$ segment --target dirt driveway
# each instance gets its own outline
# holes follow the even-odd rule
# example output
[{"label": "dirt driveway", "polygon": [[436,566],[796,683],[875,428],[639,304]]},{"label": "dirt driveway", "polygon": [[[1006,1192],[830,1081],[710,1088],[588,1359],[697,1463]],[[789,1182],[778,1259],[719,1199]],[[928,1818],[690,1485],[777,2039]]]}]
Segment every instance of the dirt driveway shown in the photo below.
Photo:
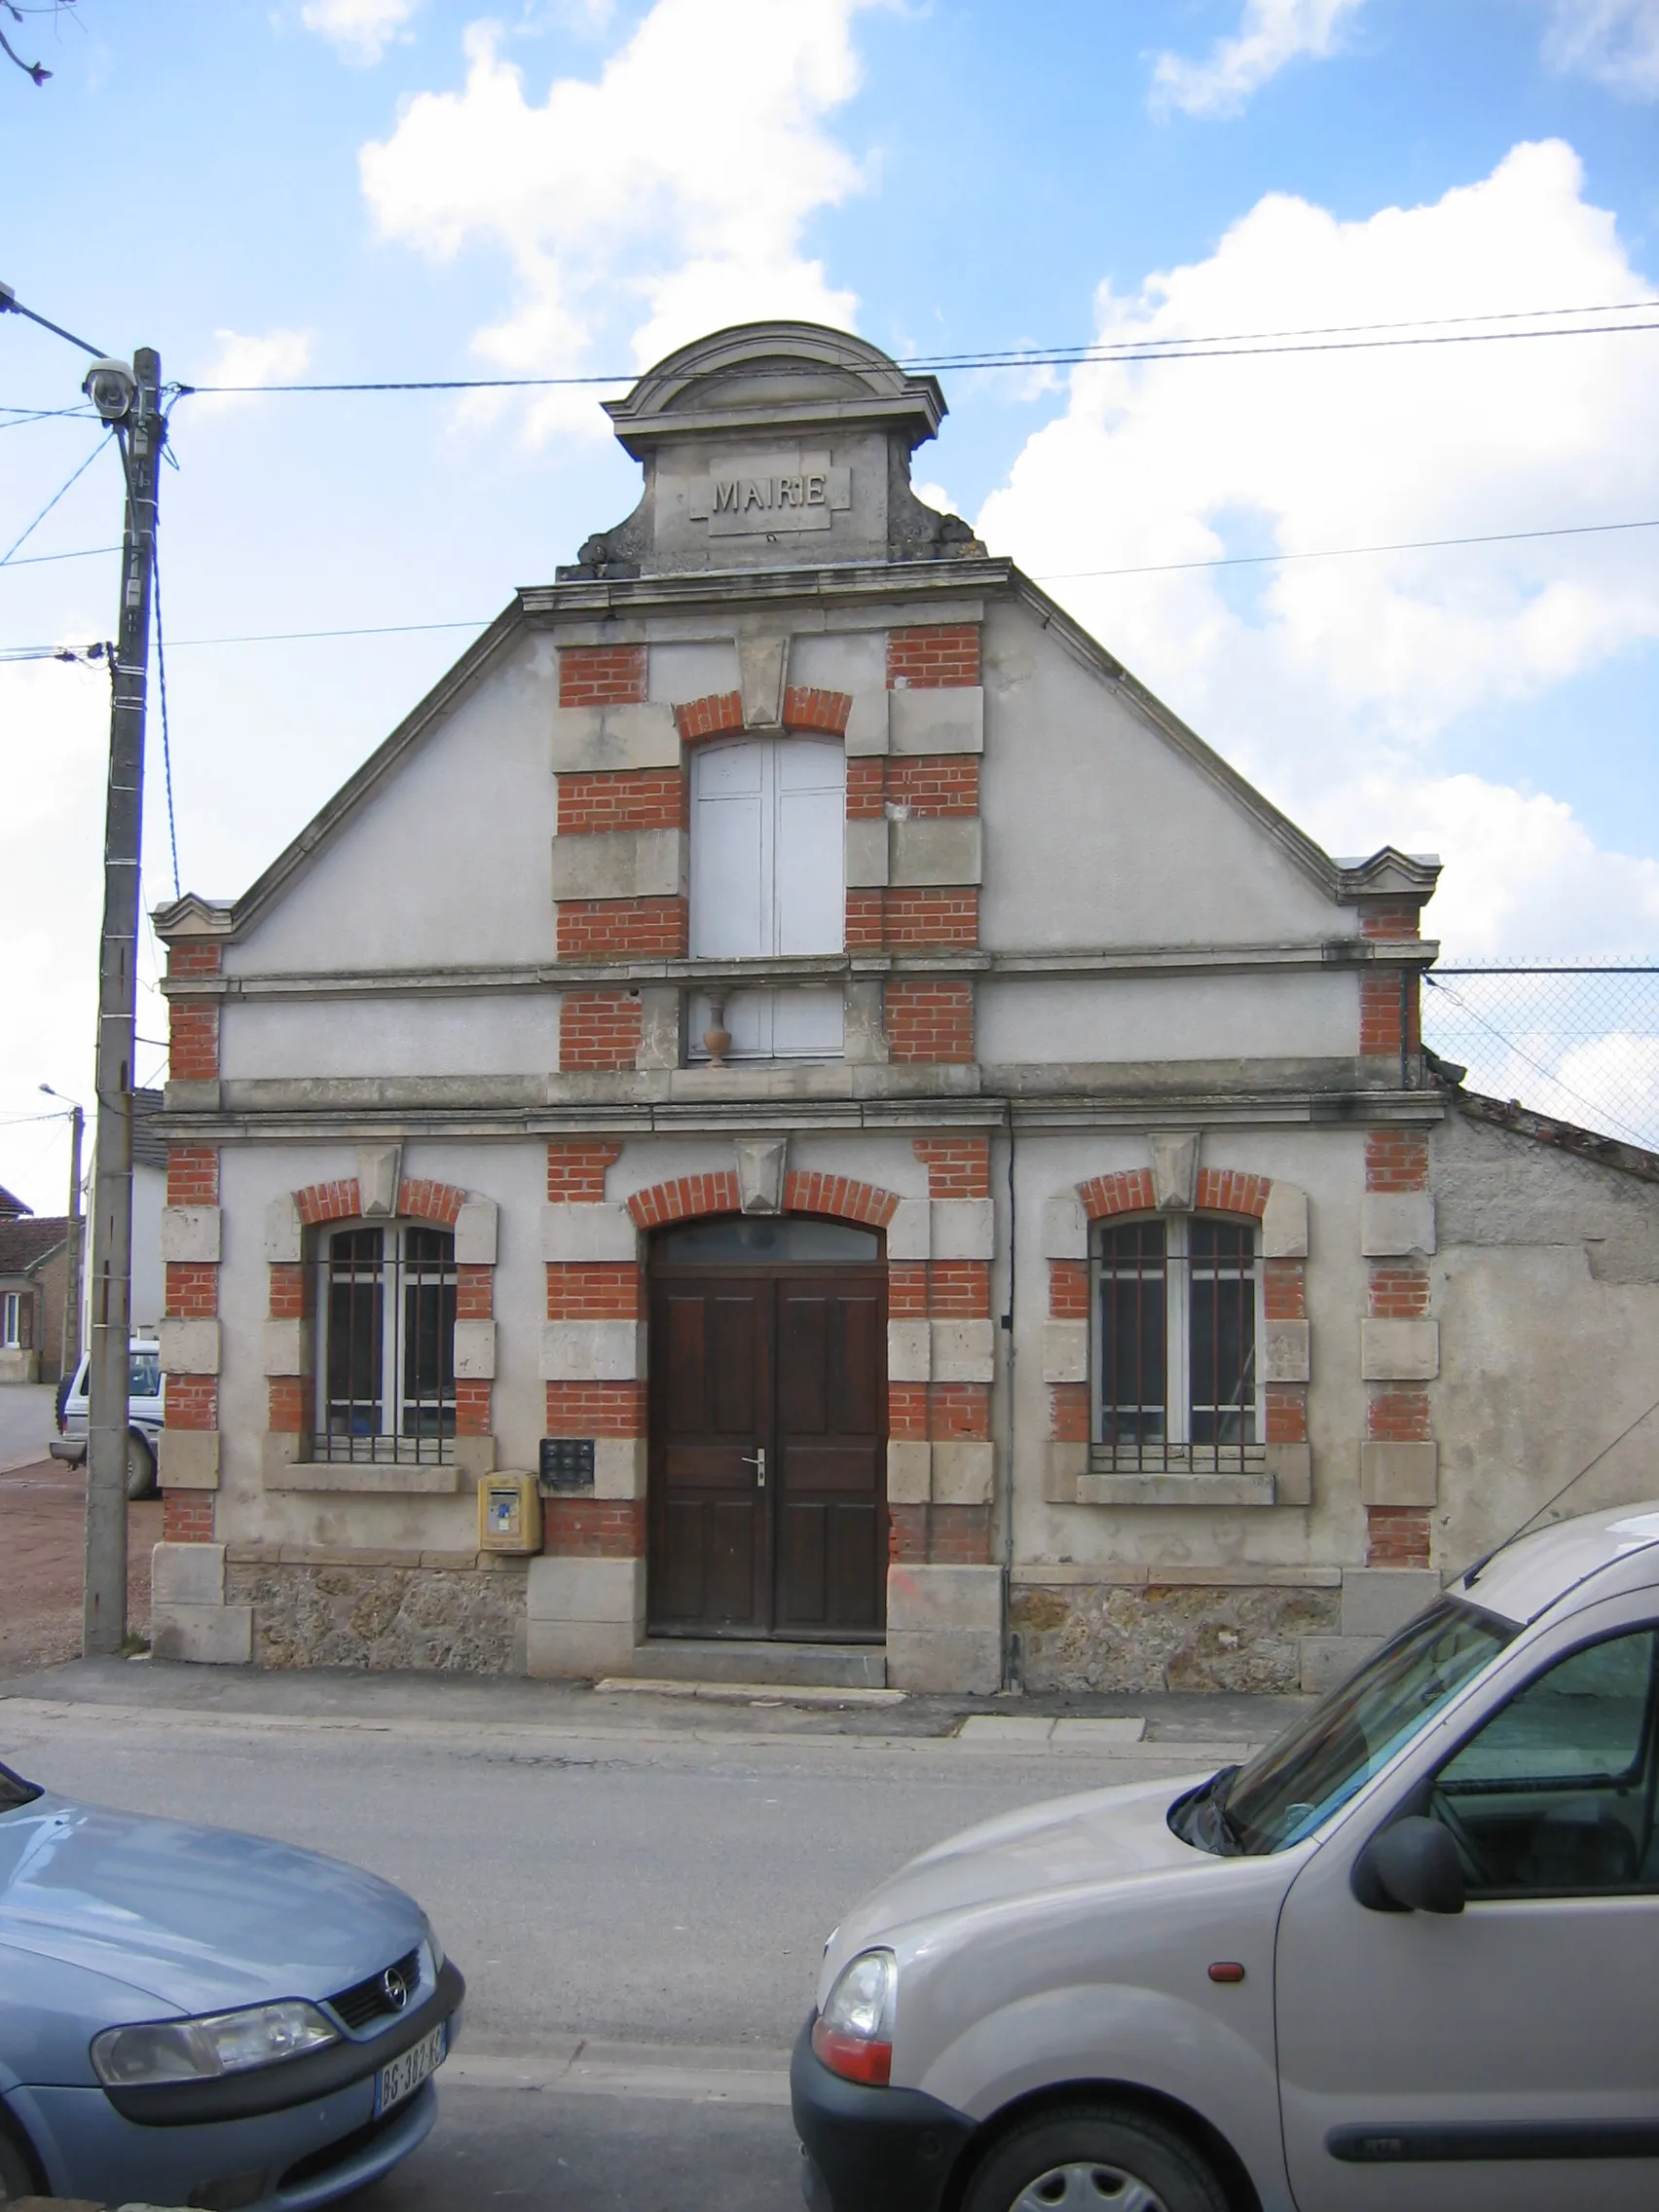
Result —
[{"label": "dirt driveway", "polygon": [[[85,1470],[47,1459],[0,1474],[0,1677],[23,1673],[77,1657],[81,1641],[85,1485]],[[161,1538],[163,1506],[159,1497],[132,1503],[129,1510],[129,1615],[131,1634],[148,1637],[151,1547]]]}]

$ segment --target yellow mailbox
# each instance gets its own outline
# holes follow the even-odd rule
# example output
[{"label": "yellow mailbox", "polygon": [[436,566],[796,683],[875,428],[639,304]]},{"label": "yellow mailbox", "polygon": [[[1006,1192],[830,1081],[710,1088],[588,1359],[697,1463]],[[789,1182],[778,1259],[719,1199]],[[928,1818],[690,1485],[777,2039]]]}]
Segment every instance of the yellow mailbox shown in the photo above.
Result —
[{"label": "yellow mailbox", "polygon": [[541,1509],[535,1474],[510,1471],[492,1474],[481,1479],[478,1490],[478,1543],[480,1551],[515,1554],[538,1553],[541,1545]]}]

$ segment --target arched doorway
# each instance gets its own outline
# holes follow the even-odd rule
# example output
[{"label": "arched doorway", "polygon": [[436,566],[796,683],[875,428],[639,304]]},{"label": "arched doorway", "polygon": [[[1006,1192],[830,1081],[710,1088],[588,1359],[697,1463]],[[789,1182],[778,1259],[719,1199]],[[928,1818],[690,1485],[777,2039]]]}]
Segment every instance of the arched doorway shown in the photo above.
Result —
[{"label": "arched doorway", "polygon": [[879,1232],[850,1222],[798,1215],[702,1218],[659,1233],[651,1248],[647,1607],[650,1635],[804,1641],[880,1641],[884,1634],[886,1556],[886,1270]]}]

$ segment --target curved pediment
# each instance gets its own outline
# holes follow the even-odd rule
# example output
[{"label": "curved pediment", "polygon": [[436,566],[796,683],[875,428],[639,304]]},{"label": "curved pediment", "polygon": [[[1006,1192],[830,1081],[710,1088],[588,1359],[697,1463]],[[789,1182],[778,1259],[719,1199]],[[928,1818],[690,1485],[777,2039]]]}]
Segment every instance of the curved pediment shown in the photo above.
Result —
[{"label": "curved pediment", "polygon": [[909,449],[935,435],[947,408],[937,379],[910,375],[875,347],[850,334],[808,322],[765,321],[735,326],[708,335],[673,352],[645,373],[623,399],[604,403],[624,448],[640,460],[663,440],[758,431],[778,435],[871,424],[904,432]]}]

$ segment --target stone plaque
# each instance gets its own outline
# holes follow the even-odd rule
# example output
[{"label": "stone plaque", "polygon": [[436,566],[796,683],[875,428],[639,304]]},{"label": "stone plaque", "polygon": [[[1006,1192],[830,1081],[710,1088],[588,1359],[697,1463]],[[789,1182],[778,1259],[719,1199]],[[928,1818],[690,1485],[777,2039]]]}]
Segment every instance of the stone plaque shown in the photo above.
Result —
[{"label": "stone plaque", "polygon": [[849,509],[852,503],[850,467],[804,466],[794,469],[784,467],[777,472],[717,474],[691,482],[686,510],[693,521],[707,521],[710,536],[762,535],[830,529],[833,512]]}]

